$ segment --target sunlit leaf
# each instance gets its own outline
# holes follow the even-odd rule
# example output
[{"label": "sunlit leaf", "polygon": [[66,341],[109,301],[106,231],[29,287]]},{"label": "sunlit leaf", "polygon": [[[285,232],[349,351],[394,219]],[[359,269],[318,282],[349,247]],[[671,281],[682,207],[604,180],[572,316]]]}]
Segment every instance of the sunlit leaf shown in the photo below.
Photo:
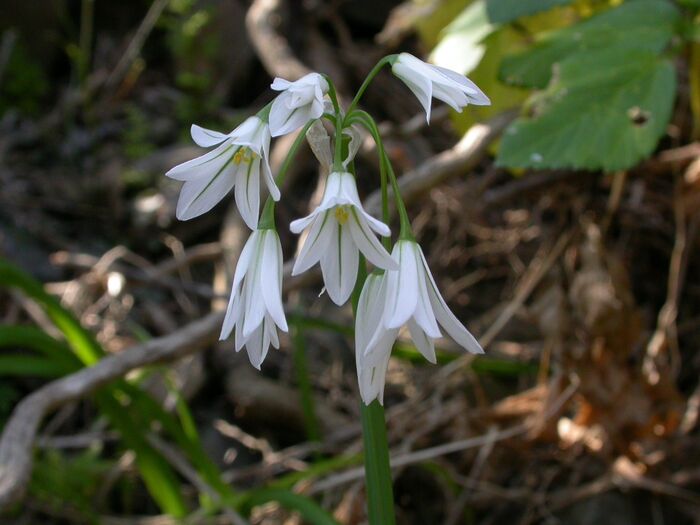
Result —
[{"label": "sunlit leaf", "polygon": [[542,88],[546,86],[552,77],[555,65],[573,54],[583,54],[602,49],[646,50],[657,53],[665,48],[673,36],[679,19],[678,11],[671,3],[663,0],[636,0],[611,9],[582,22],[552,33],[532,49],[523,53],[506,58],[501,65],[500,78],[509,84],[528,87]]},{"label": "sunlit leaf", "polygon": [[561,62],[558,77],[544,94],[534,117],[517,119],[508,129],[503,138],[498,158],[498,165],[513,167],[600,169],[613,170],[629,168],[652,152],[663,133],[670,117],[676,90],[675,70],[671,61],[648,50],[611,48],[576,56]]}]

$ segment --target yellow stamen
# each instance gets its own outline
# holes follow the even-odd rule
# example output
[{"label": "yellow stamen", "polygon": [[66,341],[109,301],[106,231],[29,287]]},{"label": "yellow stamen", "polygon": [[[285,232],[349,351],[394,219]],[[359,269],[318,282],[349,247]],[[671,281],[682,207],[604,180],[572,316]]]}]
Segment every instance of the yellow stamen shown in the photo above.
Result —
[{"label": "yellow stamen", "polygon": [[233,157],[233,161],[237,166],[242,162],[247,164],[256,159],[257,157],[256,153],[249,148],[245,147],[240,147],[236,152]]},{"label": "yellow stamen", "polygon": [[344,225],[347,221],[349,217],[349,212],[346,206],[337,206],[335,210],[335,216],[337,220],[340,225]]}]

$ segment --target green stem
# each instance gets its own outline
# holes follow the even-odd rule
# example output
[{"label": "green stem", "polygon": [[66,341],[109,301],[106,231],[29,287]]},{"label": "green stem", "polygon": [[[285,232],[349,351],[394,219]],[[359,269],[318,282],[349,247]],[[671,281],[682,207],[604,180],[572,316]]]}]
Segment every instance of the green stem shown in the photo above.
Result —
[{"label": "green stem", "polygon": [[389,63],[393,63],[396,59],[398,55],[394,54],[395,55],[389,55],[381,59],[368,74],[348,108],[347,115],[353,112],[370,83],[383,67],[385,65]]},{"label": "green stem", "polygon": [[[391,162],[386,153],[377,124],[371,116],[367,112],[360,110],[355,110],[352,114],[348,113],[347,123],[351,124],[358,121],[361,124],[369,131],[377,145],[380,161],[380,176],[386,177],[387,172],[391,182],[394,198],[400,219],[400,230],[399,239],[415,240],[407,211],[399,190],[397,179],[392,166]],[[385,181],[382,187],[382,212],[384,222],[388,224],[388,194]]]}]

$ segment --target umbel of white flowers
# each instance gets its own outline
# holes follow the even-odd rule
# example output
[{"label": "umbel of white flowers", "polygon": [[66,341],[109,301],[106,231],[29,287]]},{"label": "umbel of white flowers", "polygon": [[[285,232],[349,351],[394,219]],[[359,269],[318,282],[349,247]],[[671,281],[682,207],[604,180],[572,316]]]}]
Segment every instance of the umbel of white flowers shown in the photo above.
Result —
[{"label": "umbel of white flowers", "polygon": [[[271,103],[227,134],[192,125],[192,139],[201,147],[215,147],[210,152],[173,168],[165,175],[184,182],[175,212],[179,219],[188,220],[209,211],[233,189],[238,209],[247,226],[253,230],[240,255],[233,279],[232,290],[220,336],[223,341],[234,332],[236,352],[245,347],[252,365],[259,369],[271,345],[279,348],[278,330],[288,331],[282,300],[282,249],[274,222],[274,203],[282,197],[269,165],[270,138],[285,135],[310,124],[307,138],[328,176],[322,201],[308,216],[291,222],[292,233],[306,233],[292,272],[296,276],[319,262],[328,296],[335,303],[342,306],[349,299],[357,279],[361,253],[376,269],[365,281],[357,305],[355,343],[357,370],[362,399],[367,405],[376,399],[382,404],[385,378],[391,349],[404,324],[418,349],[431,363],[436,361],[434,340],[442,336],[441,328],[468,352],[483,353],[481,346],[450,310],[439,292],[420,247],[405,230],[408,219],[402,216],[402,232],[390,255],[376,236],[390,238],[390,227],[365,211],[358,194],[355,178],[349,166],[360,145],[359,134],[349,125],[339,126],[347,116],[340,110],[330,79],[318,73],[311,73],[293,82],[275,77],[271,88],[279,93]],[[391,64],[392,72],[406,84],[419,100],[429,122],[432,97],[442,100],[458,111],[469,104],[490,105],[488,97],[471,81],[458,73],[426,63],[406,52],[383,59],[381,64]],[[335,158],[330,147],[330,138],[320,122],[324,117],[336,124],[336,141],[343,135],[351,136],[347,157],[343,161],[337,157],[342,148],[336,143]],[[260,177],[271,198],[260,217]]]}]

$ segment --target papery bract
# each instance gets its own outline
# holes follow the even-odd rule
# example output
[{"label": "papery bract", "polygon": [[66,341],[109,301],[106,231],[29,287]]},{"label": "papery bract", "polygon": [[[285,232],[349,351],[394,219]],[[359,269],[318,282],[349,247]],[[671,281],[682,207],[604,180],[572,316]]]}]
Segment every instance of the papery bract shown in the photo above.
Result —
[{"label": "papery bract", "polygon": [[227,339],[235,327],[235,347],[238,352],[244,345],[252,365],[259,369],[268,351],[270,344],[279,349],[278,328],[288,332],[288,327],[284,313],[281,295],[282,277],[282,250],[277,232],[271,229],[255,230],[246,243],[239,258],[234,275],[231,294],[220,336],[221,340]]},{"label": "papery bract", "polygon": [[228,135],[192,125],[191,132],[193,140],[202,147],[218,146],[204,155],[176,166],[166,173],[168,177],[185,182],[181,189],[176,211],[178,219],[187,220],[198,216],[210,210],[234,188],[236,203],[241,216],[251,229],[255,229],[258,223],[260,198],[260,181],[261,173],[271,196],[276,200],[280,200],[280,192],[272,176],[269,164],[270,131],[268,125],[256,115],[247,119]]}]

